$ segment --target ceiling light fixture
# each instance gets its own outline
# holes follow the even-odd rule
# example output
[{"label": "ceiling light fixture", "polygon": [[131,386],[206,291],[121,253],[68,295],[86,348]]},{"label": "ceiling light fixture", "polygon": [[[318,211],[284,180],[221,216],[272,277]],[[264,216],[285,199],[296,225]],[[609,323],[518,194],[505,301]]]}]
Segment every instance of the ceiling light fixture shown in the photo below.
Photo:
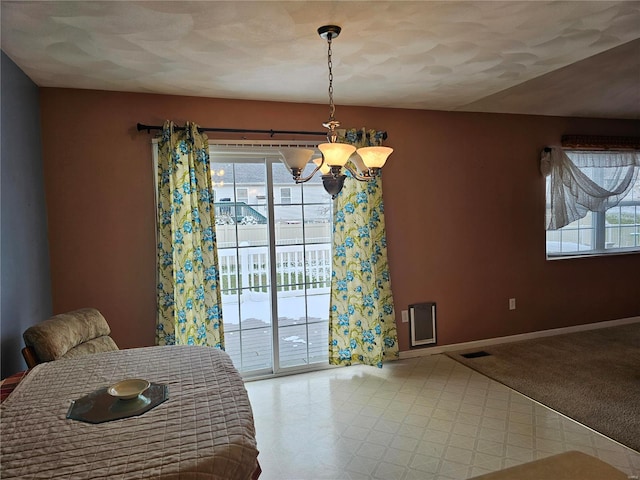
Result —
[{"label": "ceiling light fixture", "polygon": [[[389,155],[393,152],[392,148],[381,146],[364,147],[356,149],[353,145],[338,142],[338,129],[340,122],[335,119],[335,107],[333,97],[332,40],[338,37],[341,31],[341,27],[334,25],[326,25],[317,29],[320,37],[326,40],[328,45],[329,99],[329,120],[322,125],[329,130],[327,137],[328,143],[323,143],[317,146],[322,156],[312,160],[316,167],[308,177],[302,177],[303,170],[312,158],[315,152],[311,149],[289,148],[279,149],[285,164],[291,172],[296,183],[303,183],[309,181],[317,172],[321,171],[324,189],[335,199],[343,187],[346,176],[343,172],[343,168],[349,171],[353,177],[360,181],[369,181],[378,176]],[[348,164],[349,160],[355,165],[355,169]]]}]

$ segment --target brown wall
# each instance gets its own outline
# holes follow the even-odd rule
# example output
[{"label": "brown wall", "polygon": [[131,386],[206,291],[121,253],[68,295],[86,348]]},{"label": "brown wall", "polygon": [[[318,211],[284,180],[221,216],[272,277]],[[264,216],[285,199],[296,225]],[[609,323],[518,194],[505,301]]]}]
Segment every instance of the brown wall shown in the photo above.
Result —
[{"label": "brown wall", "polygon": [[[640,254],[558,261],[545,261],[544,180],[538,169],[539,154],[544,145],[557,144],[562,134],[639,135],[640,122],[346,107],[338,105],[337,116],[344,126],[363,126],[388,130],[388,145],[396,149],[384,170],[384,192],[390,263],[397,319],[409,303],[432,300],[438,303],[438,341],[441,345],[640,315]],[[116,342],[122,347],[150,345],[154,342],[155,290],[154,194],[150,134],[136,132],[135,123],[161,124],[166,117],[180,124],[188,120],[210,127],[319,131],[328,114],[326,106],[44,88],[41,92],[42,128],[54,314],[87,305],[99,308],[110,322]],[[398,323],[401,350],[409,349],[407,324]],[[508,311],[509,297],[517,298],[517,310]],[[232,138],[228,135],[209,134],[210,138]]]}]

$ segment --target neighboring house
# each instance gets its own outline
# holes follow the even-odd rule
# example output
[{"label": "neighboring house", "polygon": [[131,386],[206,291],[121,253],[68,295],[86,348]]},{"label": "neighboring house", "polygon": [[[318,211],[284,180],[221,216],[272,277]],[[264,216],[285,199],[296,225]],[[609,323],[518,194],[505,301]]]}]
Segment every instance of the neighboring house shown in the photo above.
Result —
[{"label": "neighboring house", "polygon": [[[235,169],[232,163],[217,163],[214,155],[212,155],[212,174],[214,186],[214,198],[216,205],[216,216],[222,218],[225,214],[233,217],[238,224],[244,220],[253,223],[266,223],[267,200],[265,195],[266,173],[264,164],[246,164],[241,168]],[[278,206],[301,205],[304,196],[304,204],[310,206],[303,210],[305,223],[326,222],[330,220],[330,209],[329,196],[322,186],[319,171],[310,182],[297,185],[283,163],[275,166],[272,170],[273,180],[274,204]],[[299,223],[298,210],[279,209],[276,222]]]}]

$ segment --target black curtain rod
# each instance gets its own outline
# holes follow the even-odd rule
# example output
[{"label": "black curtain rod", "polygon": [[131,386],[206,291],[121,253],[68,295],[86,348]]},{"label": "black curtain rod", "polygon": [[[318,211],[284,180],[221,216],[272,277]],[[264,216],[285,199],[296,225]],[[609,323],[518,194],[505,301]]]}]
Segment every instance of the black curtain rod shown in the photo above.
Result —
[{"label": "black curtain rod", "polygon": [[[319,135],[326,136],[328,132],[300,131],[278,130],[266,130],[244,129],[222,128],[210,128],[198,127],[199,132],[215,132],[238,133],[257,133],[268,134],[272,137],[277,134],[287,134],[310,135]],[[163,130],[162,126],[147,125],[139,123],[137,123],[137,130],[140,131],[146,130],[148,134],[153,130]],[[185,127],[175,126],[174,129],[180,130],[184,130]]]},{"label": "black curtain rod", "polygon": [[[328,132],[306,131],[280,130],[266,130],[244,129],[220,128],[212,128],[198,127],[199,132],[215,132],[238,133],[256,133],[267,134],[271,137],[277,134],[311,135],[327,136]],[[163,126],[144,125],[146,124],[137,123],[137,130],[140,131],[146,130],[148,134],[152,130],[162,130]],[[359,140],[362,138],[362,131],[358,130],[356,134]],[[387,133],[385,130],[382,134],[382,139],[387,140]],[[186,128],[178,125],[173,128],[179,130],[183,130]],[[369,133],[366,133],[366,137],[369,138]]]}]

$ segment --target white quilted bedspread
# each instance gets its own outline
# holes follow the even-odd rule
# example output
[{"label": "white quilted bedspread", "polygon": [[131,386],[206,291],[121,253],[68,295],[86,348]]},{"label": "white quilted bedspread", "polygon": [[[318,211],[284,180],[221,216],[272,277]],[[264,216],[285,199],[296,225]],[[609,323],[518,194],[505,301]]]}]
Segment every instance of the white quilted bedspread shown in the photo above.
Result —
[{"label": "white quilted bedspread", "polygon": [[[56,361],[39,365],[30,372],[0,407],[1,443],[0,478],[41,479],[47,478],[80,480],[101,478],[132,479],[152,478],[173,479],[249,479],[257,465],[257,452],[252,411],[243,382],[227,354],[214,348],[186,346],[164,346],[106,352],[74,359]],[[133,377],[169,385],[169,400],[141,415],[99,424],[91,424],[65,418],[71,401],[123,379]]]}]

